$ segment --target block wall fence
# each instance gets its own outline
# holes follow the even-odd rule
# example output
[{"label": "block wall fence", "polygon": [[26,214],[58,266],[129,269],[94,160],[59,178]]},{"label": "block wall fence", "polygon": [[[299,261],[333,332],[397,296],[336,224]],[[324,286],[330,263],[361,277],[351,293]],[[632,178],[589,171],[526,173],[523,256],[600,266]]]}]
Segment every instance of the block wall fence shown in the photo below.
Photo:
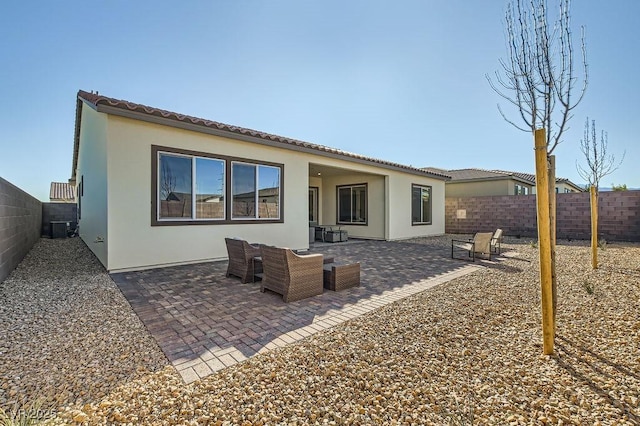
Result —
[{"label": "block wall fence", "polygon": [[42,206],[41,202],[2,178],[0,178],[0,282],[2,282],[20,262],[36,242],[40,239],[42,218]]},{"label": "block wall fence", "polygon": [[61,221],[68,222],[72,230],[76,228],[77,224],[77,204],[75,203],[44,202],[42,205],[42,227],[41,232],[42,236],[47,237],[51,236],[50,227],[50,222],[55,221]]},{"label": "block wall fence", "polygon": [[[501,227],[506,235],[537,238],[536,195],[522,196],[496,196],[447,198],[445,204],[445,232],[450,233],[472,234],[476,232],[491,232]],[[599,237],[609,241],[627,241],[640,242],[640,191],[623,191],[601,192],[598,199],[599,221]],[[590,240],[590,202],[589,193],[557,193],[557,238]]]}]

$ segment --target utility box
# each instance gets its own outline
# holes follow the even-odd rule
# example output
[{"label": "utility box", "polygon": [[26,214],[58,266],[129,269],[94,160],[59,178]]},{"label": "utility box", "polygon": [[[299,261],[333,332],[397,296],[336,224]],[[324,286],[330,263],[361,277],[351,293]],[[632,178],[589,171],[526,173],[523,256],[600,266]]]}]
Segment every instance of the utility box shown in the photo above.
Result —
[{"label": "utility box", "polygon": [[330,230],[332,231],[327,231],[325,234],[325,241],[328,242],[344,242],[348,240],[348,234],[346,230]]},{"label": "utility box", "polygon": [[50,238],[54,239],[57,238],[67,238],[67,231],[69,223],[65,221],[50,221]]}]

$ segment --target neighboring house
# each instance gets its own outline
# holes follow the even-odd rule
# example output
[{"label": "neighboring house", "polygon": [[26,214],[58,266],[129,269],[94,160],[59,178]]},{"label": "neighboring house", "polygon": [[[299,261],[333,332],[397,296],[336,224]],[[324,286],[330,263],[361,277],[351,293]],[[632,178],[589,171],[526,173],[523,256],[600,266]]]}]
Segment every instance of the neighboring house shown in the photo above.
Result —
[{"label": "neighboring house", "polygon": [[309,248],[309,223],[341,225],[351,237],[390,240],[444,234],[445,175],[271,134],[188,116],[79,90],[77,99],[72,178],[78,184],[80,236],[110,272],[222,259],[227,258],[224,237],[240,237],[250,241],[299,249]]},{"label": "neighboring house", "polygon": [[[447,170],[430,167],[423,169],[425,170],[450,176],[451,180],[446,183],[446,198],[477,196],[522,195],[535,194],[535,175],[526,173],[498,170],[486,170],[473,168],[452,170]],[[564,178],[556,178],[556,192],[582,192],[583,189],[569,180]]]},{"label": "neighboring house", "polygon": [[68,183],[60,182],[51,182],[50,189],[50,194],[49,198],[50,202],[69,203],[76,203],[75,190],[74,186]]},{"label": "neighboring house", "polygon": [[556,192],[559,193],[585,192],[587,190],[585,188],[575,184],[568,179],[564,178],[556,178]]}]

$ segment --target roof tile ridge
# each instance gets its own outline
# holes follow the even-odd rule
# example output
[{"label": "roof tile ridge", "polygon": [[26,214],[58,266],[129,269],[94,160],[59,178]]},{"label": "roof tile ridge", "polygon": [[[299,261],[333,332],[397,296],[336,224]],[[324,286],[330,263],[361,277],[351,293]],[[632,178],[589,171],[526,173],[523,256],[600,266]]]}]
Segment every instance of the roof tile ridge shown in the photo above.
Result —
[{"label": "roof tile ridge", "polygon": [[495,173],[501,174],[509,176],[512,176],[517,174],[517,172],[508,171],[504,170],[495,169],[491,170],[486,170]]},{"label": "roof tile ridge", "polygon": [[362,159],[380,164],[385,164],[403,169],[417,171],[447,178],[451,178],[447,175],[430,171],[426,171],[416,167],[354,153],[335,148],[269,133],[234,125],[227,124],[215,121],[180,113],[125,100],[109,97],[95,93],[78,90],[78,97],[97,106],[101,103],[118,108],[124,107],[128,110],[142,112],[150,115],[154,115],[181,121],[187,120],[194,124],[201,124],[208,127],[214,126],[221,130],[227,131],[239,134],[248,135],[259,138],[268,139],[281,143],[286,143],[346,156],[353,158]]}]

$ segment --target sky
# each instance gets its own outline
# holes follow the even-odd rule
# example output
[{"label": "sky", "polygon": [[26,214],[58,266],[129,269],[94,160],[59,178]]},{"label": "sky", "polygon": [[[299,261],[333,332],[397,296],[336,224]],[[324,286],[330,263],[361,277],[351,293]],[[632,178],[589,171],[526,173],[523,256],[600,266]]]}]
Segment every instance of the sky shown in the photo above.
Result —
[{"label": "sky", "polygon": [[[509,117],[517,120],[517,110],[502,102],[485,78],[499,69],[499,58],[507,58],[503,24],[506,0],[416,0],[388,1],[366,0],[334,1],[275,0],[143,1],[22,1],[3,4],[0,22],[0,176],[39,199],[47,202],[50,181],[67,181],[71,175],[76,98],[79,89],[181,113],[271,133],[417,167],[498,169],[534,173],[535,167],[532,135],[515,129],[500,116],[496,105],[500,102]],[[640,26],[640,0],[575,0],[571,6],[574,38],[585,28],[590,82],[583,102],[575,109],[562,143],[555,149],[557,174],[581,185],[575,162],[585,163],[579,148],[587,117],[595,119],[598,130],[607,130],[609,152],[620,158],[627,153],[619,169],[602,180],[601,185],[621,184],[640,189],[640,145],[637,132],[640,113]]]}]

